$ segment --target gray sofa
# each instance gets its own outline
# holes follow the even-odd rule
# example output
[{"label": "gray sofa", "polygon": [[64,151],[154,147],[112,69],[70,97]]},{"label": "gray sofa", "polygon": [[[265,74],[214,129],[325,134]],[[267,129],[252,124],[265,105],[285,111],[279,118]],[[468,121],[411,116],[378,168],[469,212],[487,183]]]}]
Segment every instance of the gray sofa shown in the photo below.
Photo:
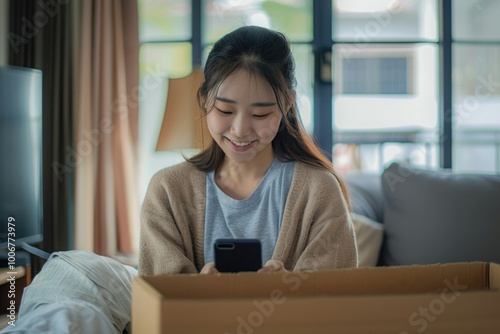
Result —
[{"label": "gray sofa", "polygon": [[393,163],[385,169],[382,175],[350,174],[344,176],[350,193],[353,212],[383,225],[383,236],[377,265],[386,266],[477,261],[487,261],[500,263],[500,175],[486,175],[458,174],[445,170],[425,170],[398,163]]}]

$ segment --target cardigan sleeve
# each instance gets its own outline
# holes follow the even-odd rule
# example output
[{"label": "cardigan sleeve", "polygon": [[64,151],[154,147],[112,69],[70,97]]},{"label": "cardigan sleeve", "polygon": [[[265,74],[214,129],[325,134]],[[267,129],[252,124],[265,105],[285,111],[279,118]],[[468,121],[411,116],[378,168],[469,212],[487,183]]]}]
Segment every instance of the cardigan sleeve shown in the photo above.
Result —
[{"label": "cardigan sleeve", "polygon": [[313,270],[339,268],[349,268],[358,266],[358,258],[356,242],[351,220],[350,216],[347,212],[342,216],[333,219],[325,217],[315,222],[311,227],[308,240],[307,245],[296,263],[294,270]]},{"label": "cardigan sleeve", "polygon": [[287,269],[297,271],[357,267],[358,263],[358,255],[354,229],[346,202],[342,194],[339,182],[332,173],[298,166],[297,174],[290,194],[285,212],[286,222],[283,226],[279,252],[277,252],[278,259],[283,259]]},{"label": "cardigan sleeve", "polygon": [[197,273],[193,255],[190,251],[191,239],[186,224],[187,217],[176,217],[175,210],[176,203],[183,202],[182,198],[177,197],[183,192],[172,190],[165,181],[168,177],[164,171],[160,171],[152,178],[142,206],[141,217],[140,239],[139,272],[140,275],[153,275],[187,273]]},{"label": "cardigan sleeve", "polygon": [[176,229],[175,224],[171,217],[163,217],[147,211],[143,210],[141,214],[141,219],[142,223],[140,235],[140,244],[139,275],[155,275],[185,273],[198,273],[193,261],[186,256],[179,232]]}]

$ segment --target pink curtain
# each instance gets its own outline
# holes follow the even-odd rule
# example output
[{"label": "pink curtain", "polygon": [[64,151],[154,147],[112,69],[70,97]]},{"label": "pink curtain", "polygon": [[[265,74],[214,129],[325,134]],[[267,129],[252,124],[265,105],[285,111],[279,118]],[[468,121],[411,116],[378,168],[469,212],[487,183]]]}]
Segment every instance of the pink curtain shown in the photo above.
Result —
[{"label": "pink curtain", "polygon": [[138,118],[137,95],[139,82],[138,69],[138,16],[136,0],[77,0],[74,14],[76,27],[73,46],[76,54],[74,99],[75,103],[75,150],[77,157],[75,176],[75,249],[84,249],[107,256],[136,255],[139,224],[139,212],[137,164],[137,138]]}]

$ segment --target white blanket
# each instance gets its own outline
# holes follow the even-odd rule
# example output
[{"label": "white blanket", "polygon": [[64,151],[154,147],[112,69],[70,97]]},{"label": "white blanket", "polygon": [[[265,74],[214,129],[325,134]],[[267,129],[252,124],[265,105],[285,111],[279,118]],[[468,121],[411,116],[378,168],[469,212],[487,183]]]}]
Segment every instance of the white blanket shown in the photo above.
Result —
[{"label": "white blanket", "polygon": [[25,333],[89,333],[102,334],[130,332],[131,310],[131,282],[133,277],[137,275],[137,270],[129,266],[124,265],[113,259],[84,251],[68,251],[53,253],[40,272],[33,281],[24,291],[18,318],[14,326],[9,326],[0,333],[4,334]]}]

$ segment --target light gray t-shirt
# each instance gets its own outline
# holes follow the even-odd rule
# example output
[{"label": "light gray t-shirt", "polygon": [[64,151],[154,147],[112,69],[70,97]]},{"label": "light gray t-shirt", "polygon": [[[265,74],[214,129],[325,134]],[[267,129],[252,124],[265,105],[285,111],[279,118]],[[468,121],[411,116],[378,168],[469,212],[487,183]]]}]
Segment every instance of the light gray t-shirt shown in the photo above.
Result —
[{"label": "light gray t-shirt", "polygon": [[262,246],[262,260],[264,265],[272,256],[281,225],[284,208],[293,177],[295,162],[283,162],[275,158],[263,179],[253,194],[243,200],[237,200],[224,193],[216,184],[214,178],[214,172],[207,173],[206,182],[206,202],[204,247],[205,255],[205,263],[214,261],[213,245],[216,239],[225,238],[251,238],[260,239]]}]

